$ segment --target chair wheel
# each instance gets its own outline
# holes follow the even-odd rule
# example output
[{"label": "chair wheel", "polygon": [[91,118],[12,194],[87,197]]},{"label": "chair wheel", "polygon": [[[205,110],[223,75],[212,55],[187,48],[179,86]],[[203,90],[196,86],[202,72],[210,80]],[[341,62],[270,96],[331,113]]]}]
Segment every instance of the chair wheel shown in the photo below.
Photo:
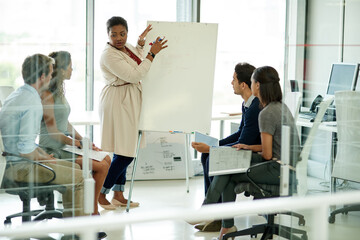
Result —
[{"label": "chair wheel", "polygon": [[305,235],[302,235],[301,239],[304,240],[308,240],[307,234],[303,234]]},{"label": "chair wheel", "polygon": [[253,238],[257,238],[257,234],[251,234],[250,237]]},{"label": "chair wheel", "polygon": [[6,219],[4,222],[4,224],[11,224],[11,219]]},{"label": "chair wheel", "polygon": [[335,222],[335,215],[330,215],[328,219],[328,222],[332,224],[333,223]]},{"label": "chair wheel", "polygon": [[303,218],[299,218],[298,225],[301,226],[305,226],[305,219]]},{"label": "chair wheel", "polygon": [[343,212],[343,214],[348,215],[348,211],[344,211],[346,212]]}]

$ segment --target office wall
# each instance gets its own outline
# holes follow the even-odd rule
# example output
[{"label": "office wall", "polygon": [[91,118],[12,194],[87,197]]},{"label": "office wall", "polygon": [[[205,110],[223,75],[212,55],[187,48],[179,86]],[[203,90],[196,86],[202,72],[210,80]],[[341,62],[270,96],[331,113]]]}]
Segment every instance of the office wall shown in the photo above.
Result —
[{"label": "office wall", "polygon": [[345,20],[344,21],[345,25],[344,32],[344,62],[356,62],[360,63],[360,13],[359,15],[360,9],[360,0],[346,0]]},{"label": "office wall", "polygon": [[340,27],[340,0],[333,1],[314,0],[310,1],[307,1],[307,17],[306,36],[305,59],[305,104],[309,105],[318,94],[325,95],[327,83],[329,76],[331,64],[339,61]]}]

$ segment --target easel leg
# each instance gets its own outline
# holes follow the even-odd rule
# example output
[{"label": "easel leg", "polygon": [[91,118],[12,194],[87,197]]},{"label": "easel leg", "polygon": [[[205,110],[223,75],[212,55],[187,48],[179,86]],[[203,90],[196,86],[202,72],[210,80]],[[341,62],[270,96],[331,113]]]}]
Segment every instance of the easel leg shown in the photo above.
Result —
[{"label": "easel leg", "polygon": [[189,151],[189,135],[187,132],[185,135],[185,167],[186,181],[186,185],[187,193],[189,193],[189,159],[188,155]]},{"label": "easel leg", "polygon": [[133,168],[132,173],[131,182],[130,186],[128,199],[127,203],[126,212],[129,212],[131,200],[132,193],[134,181],[136,171],[138,156],[139,149],[142,135],[142,131],[140,129],[138,139],[138,143],[136,153],[134,160]]}]

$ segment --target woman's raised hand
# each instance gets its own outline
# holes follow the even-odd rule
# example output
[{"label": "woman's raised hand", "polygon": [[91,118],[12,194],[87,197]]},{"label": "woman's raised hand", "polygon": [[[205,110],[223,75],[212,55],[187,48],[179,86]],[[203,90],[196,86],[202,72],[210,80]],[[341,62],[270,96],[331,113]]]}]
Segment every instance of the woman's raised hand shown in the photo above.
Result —
[{"label": "woman's raised hand", "polygon": [[166,41],[164,36],[163,38],[157,37],[157,38],[153,44],[152,45],[150,49],[150,52],[156,55],[158,53],[165,48],[169,47],[167,46],[169,45],[164,45],[167,43],[167,39]]},{"label": "woman's raised hand", "polygon": [[150,23],[141,35],[140,35],[138,40],[138,44],[143,47],[145,43],[145,39],[148,33],[148,32],[152,30],[152,26]]}]

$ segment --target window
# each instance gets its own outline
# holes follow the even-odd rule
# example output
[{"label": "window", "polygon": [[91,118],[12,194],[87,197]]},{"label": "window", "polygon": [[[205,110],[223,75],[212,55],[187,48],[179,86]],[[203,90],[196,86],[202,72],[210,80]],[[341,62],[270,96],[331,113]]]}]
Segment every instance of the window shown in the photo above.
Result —
[{"label": "window", "polygon": [[285,32],[285,1],[278,0],[274,1],[260,0],[256,1],[246,0],[228,0],[222,4],[214,0],[201,1],[201,22],[215,23],[219,23],[215,76],[213,107],[213,115],[222,112],[241,112],[241,98],[234,95],[231,83],[235,65],[239,62],[248,62],[256,67],[269,65],[277,69],[281,77],[283,76],[283,67]]}]

